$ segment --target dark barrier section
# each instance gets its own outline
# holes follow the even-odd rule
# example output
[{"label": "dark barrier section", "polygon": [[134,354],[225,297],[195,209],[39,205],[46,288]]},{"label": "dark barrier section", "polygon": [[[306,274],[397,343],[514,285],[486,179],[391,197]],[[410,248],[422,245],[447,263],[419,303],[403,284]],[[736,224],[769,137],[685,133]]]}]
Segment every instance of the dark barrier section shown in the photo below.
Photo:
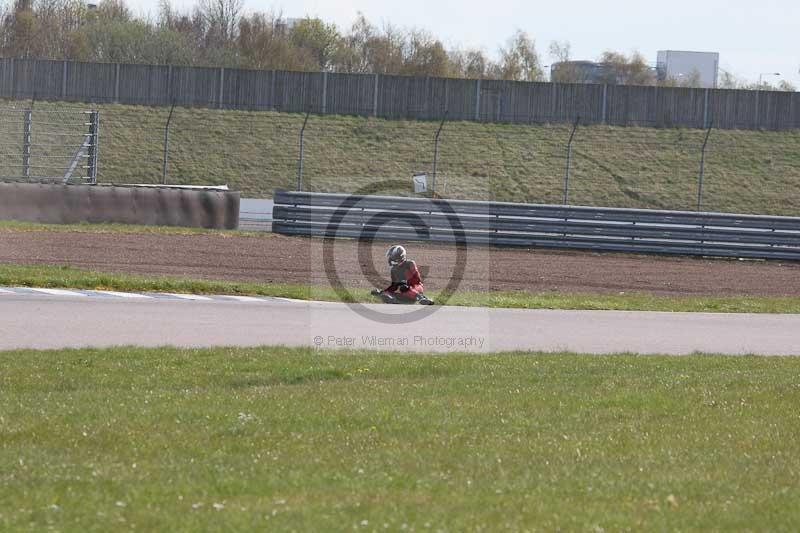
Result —
[{"label": "dark barrier section", "polygon": [[314,193],[275,190],[272,231],[281,234],[343,238],[377,239],[397,241],[412,240],[502,246],[513,246],[724,257],[775,259],[800,261],[800,217],[789,217],[717,213],[471,201],[418,198]]},{"label": "dark barrier section", "polygon": [[59,224],[87,222],[194,227],[214,229],[238,229],[240,193],[229,191],[170,188],[8,183],[0,183],[0,219]]}]

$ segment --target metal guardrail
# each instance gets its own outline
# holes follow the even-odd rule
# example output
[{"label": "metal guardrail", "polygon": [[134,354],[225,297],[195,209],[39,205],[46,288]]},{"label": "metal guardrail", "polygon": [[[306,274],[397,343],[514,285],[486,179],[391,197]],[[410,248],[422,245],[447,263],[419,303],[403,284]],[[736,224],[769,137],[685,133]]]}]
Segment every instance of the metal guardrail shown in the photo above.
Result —
[{"label": "metal guardrail", "polygon": [[273,232],[291,235],[425,241],[512,246],[748,258],[800,260],[800,218],[737,214],[509,203],[279,191],[274,194]]}]

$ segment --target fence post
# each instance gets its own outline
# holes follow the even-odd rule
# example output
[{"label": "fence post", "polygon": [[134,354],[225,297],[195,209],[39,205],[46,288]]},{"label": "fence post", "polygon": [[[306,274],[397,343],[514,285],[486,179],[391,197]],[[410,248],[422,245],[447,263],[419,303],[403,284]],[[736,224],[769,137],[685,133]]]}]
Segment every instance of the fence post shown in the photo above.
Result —
[{"label": "fence post", "polygon": [[533,90],[534,92],[535,83],[528,83],[526,85],[528,89],[528,125],[533,124],[534,115]]},{"label": "fence post", "polygon": [[270,71],[269,82],[269,96],[267,104],[267,108],[274,111],[274,94],[275,86],[274,88],[275,73],[274,69]]},{"label": "fence post", "polygon": [[[431,113],[431,105],[430,98],[431,94],[430,89],[430,76],[426,75],[425,78],[423,92],[424,90],[424,95],[422,109],[423,116],[425,120],[429,120],[432,118]],[[420,113],[419,106],[416,107],[414,119],[419,120],[420,118]]]},{"label": "fence post", "polygon": [[310,107],[305,116],[303,124],[300,132],[299,143],[299,155],[297,167],[297,176],[296,191],[302,191],[303,183],[303,175],[304,153],[304,134],[311,111]]},{"label": "fence post", "polygon": [[754,125],[752,129],[759,129],[759,96],[761,91],[760,87],[755,93]]},{"label": "fence post", "polygon": [[25,179],[30,177],[31,138],[32,110],[27,108],[24,112],[23,133],[22,156],[22,175]]},{"label": "fence post", "polygon": [[563,193],[563,204],[568,206],[569,192],[569,184],[571,164],[572,154],[572,144],[580,121],[580,117],[577,117],[574,123],[568,143],[567,151],[566,168]]},{"label": "fence post", "polygon": [[443,84],[444,82],[444,106],[445,110],[449,109],[449,87],[448,80],[449,79],[445,78]]},{"label": "fence post", "polygon": [[225,68],[221,67],[219,70],[219,80],[218,103],[218,109],[223,109],[224,89],[224,84]]},{"label": "fence post", "polygon": [[120,77],[120,65],[118,62],[115,66],[115,82],[114,99],[114,103],[119,103],[119,99]]},{"label": "fence post", "polygon": [[706,149],[713,126],[713,120],[707,129],[701,152],[701,157],[697,196],[697,211],[702,211],[702,199],[703,191],[704,173]]},{"label": "fence post", "polygon": [[167,101],[173,101],[173,105],[175,98],[173,97],[172,84],[173,79],[172,73],[173,75],[173,70],[172,65],[168,65],[168,76],[167,93],[168,97]]},{"label": "fence post", "polygon": [[608,85],[604,83],[603,90],[602,113],[602,123],[605,124],[607,123],[607,99]]},{"label": "fence post", "polygon": [[435,136],[434,157],[433,164],[432,181],[431,192],[432,198],[435,194],[436,188],[437,171],[439,152],[440,135],[442,131],[448,112],[446,109],[441,120],[439,127]]},{"label": "fence post", "polygon": [[328,76],[328,72],[323,72],[322,87],[321,111],[322,115],[326,114],[327,108],[327,94]]},{"label": "fence post", "polygon": [[89,127],[90,143],[88,149],[88,175],[91,184],[97,184],[98,155],[99,147],[99,111],[95,110],[90,112],[90,123]]},{"label": "fence post", "polygon": [[373,116],[378,117],[379,91],[379,74],[374,74],[374,83],[373,106]]},{"label": "fence post", "polygon": [[704,110],[703,127],[708,129],[709,125],[709,101],[710,89],[706,88],[704,96]]},{"label": "fence post", "polygon": [[168,165],[169,141],[171,118],[172,118],[175,105],[175,100],[173,99],[167,121],[165,125],[164,132],[163,153],[162,176],[161,183],[165,185],[167,183]]},{"label": "fence post", "polygon": [[481,79],[476,79],[476,86],[475,109],[475,121],[480,121],[480,117],[481,95]]},{"label": "fence post", "polygon": [[15,60],[12,56],[10,59],[10,88],[11,98],[14,99],[16,98],[15,75]]},{"label": "fence post", "polygon": [[66,88],[67,84],[68,66],[68,62],[64,59],[62,69],[62,79],[61,96],[62,100],[66,98]]}]

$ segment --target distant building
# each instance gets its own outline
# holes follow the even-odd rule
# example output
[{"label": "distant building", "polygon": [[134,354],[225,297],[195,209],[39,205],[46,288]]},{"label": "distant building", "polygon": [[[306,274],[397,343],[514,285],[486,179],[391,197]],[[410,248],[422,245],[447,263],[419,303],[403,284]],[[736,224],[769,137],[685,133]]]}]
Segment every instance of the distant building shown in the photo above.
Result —
[{"label": "distant building", "polygon": [[687,84],[704,88],[716,88],[718,83],[719,53],[682,51],[659,51],[657,58],[657,75],[659,81],[674,80],[678,85]]}]

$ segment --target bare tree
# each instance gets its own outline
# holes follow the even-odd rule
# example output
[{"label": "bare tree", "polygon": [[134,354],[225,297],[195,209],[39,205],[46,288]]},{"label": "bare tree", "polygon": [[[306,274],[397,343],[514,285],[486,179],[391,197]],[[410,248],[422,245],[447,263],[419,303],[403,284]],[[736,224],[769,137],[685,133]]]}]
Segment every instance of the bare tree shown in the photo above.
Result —
[{"label": "bare tree", "polygon": [[549,46],[549,55],[552,63],[551,72],[551,81],[559,83],[585,83],[587,80],[587,73],[571,60],[571,44],[567,41],[552,41]]},{"label": "bare tree", "polygon": [[643,55],[636,50],[629,56],[619,52],[611,51],[606,51],[601,55],[600,62],[608,67],[608,77],[613,79],[604,80],[604,83],[630,85],[654,85],[656,81],[656,77],[654,71],[647,63]]},{"label": "bare tree", "polygon": [[281,30],[278,24],[282,17],[273,13],[256,13],[249,16],[244,16],[240,20],[237,38],[237,49],[241,57],[242,65],[248,68],[262,69],[309,70],[318,70],[319,64],[309,48],[297,48],[293,46],[285,32]]},{"label": "bare tree", "polygon": [[450,50],[448,55],[450,66],[450,72],[452,76],[473,79],[482,79],[487,77],[491,67],[491,62],[482,50]]},{"label": "bare tree", "polygon": [[202,17],[206,27],[207,37],[207,41],[212,45],[224,45],[232,42],[235,38],[239,20],[244,4],[244,0],[199,0],[198,10]]},{"label": "bare tree", "polygon": [[509,40],[506,47],[500,49],[500,61],[495,70],[494,74],[501,79],[520,81],[539,81],[543,79],[543,72],[540,59],[535,47],[535,41],[526,33],[518,29]]},{"label": "bare tree", "polygon": [[718,87],[722,89],[738,89],[742,88],[745,84],[739,78],[729,71],[720,68],[719,73]]},{"label": "bare tree", "polygon": [[336,55],[341,38],[337,28],[334,24],[326,24],[321,19],[308,17],[298,22],[291,30],[289,39],[292,45],[298,49],[303,50],[315,58],[317,65],[317,70],[329,70]]},{"label": "bare tree", "polygon": [[552,62],[566,62],[571,60],[571,44],[567,41],[552,41],[549,46],[549,55]]},{"label": "bare tree", "polygon": [[343,38],[336,53],[336,68],[342,72],[361,73],[366,73],[370,71],[370,55],[368,51],[369,44],[377,32],[376,28],[366,19],[363,13],[359,12],[355,21],[352,25],[349,31]]},{"label": "bare tree", "polygon": [[6,17],[4,21],[4,34],[6,41],[4,44],[4,55],[8,55],[14,57],[30,57],[36,55],[35,45],[37,44],[35,38],[38,22],[34,13],[30,0],[17,0],[14,5],[13,9]]},{"label": "bare tree", "polygon": [[401,73],[409,75],[432,76],[444,77],[448,75],[449,67],[449,59],[443,44],[424,30],[415,29],[410,31],[407,41],[404,47],[404,65]]}]

